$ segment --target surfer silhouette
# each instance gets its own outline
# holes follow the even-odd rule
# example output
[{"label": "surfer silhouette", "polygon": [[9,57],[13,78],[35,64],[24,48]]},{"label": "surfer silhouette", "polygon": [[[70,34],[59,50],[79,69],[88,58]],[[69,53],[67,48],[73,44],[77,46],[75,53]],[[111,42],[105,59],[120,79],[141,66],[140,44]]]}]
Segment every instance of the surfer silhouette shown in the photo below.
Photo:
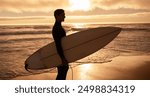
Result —
[{"label": "surfer silhouette", "polygon": [[69,68],[68,62],[65,57],[64,54],[61,42],[61,39],[66,36],[66,33],[61,24],[64,20],[65,18],[65,11],[62,9],[57,9],[54,11],[55,23],[52,30],[52,35],[54,39],[54,41],[56,45],[57,52],[61,59],[62,63],[61,65],[57,67],[58,73],[56,79],[57,80],[65,80],[66,78],[67,72]]}]

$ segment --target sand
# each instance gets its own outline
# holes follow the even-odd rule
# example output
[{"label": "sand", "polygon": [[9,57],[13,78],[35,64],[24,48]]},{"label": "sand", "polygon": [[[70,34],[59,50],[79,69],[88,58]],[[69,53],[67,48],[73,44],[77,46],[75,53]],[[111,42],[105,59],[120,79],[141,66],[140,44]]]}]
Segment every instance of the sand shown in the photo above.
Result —
[{"label": "sand", "polygon": [[[150,56],[148,55],[144,55],[140,56],[120,56],[113,58],[111,62],[105,63],[90,63],[79,65],[73,68],[73,80],[150,80]],[[40,74],[25,76],[21,76],[11,79],[14,80],[55,80],[57,73],[44,73]],[[72,72],[70,68],[67,75],[67,80],[72,80]]]}]

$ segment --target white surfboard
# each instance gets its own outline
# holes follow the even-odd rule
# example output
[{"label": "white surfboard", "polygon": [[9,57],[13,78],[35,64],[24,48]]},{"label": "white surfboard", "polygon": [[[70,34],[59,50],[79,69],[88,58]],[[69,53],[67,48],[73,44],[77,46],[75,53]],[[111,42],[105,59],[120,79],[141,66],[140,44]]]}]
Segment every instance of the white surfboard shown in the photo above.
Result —
[{"label": "white surfboard", "polygon": [[[85,57],[97,51],[105,46],[110,42],[120,33],[121,29],[122,28],[114,27],[97,27],[99,28],[94,28],[78,32],[67,36],[62,39],[62,45],[64,52],[64,54],[68,62],[73,62],[80,59]],[[34,53],[30,56],[29,56],[25,62],[25,67],[28,69],[36,70],[39,69],[46,69],[56,67],[60,65],[61,64],[61,60],[56,50],[55,43],[53,42],[41,48]]]}]

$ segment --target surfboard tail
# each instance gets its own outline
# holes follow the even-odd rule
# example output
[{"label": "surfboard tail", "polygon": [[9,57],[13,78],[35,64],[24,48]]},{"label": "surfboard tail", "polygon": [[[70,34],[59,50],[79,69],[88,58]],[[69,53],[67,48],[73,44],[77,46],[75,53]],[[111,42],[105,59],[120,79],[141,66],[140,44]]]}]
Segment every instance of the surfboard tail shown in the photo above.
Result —
[{"label": "surfboard tail", "polygon": [[25,70],[29,71],[28,70],[28,64],[25,64],[25,68],[24,66]]},{"label": "surfboard tail", "polygon": [[25,60],[24,66],[25,70],[29,72],[28,67],[29,66],[26,62]]}]

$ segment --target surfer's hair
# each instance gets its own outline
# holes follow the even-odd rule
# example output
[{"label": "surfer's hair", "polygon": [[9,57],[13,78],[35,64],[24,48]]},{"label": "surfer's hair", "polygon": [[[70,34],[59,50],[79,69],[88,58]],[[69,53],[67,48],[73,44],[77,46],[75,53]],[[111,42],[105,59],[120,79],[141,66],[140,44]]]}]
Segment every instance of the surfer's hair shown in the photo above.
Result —
[{"label": "surfer's hair", "polygon": [[62,9],[56,9],[54,12],[54,15],[55,19],[57,15],[58,16],[62,13],[64,13],[64,10]]}]

